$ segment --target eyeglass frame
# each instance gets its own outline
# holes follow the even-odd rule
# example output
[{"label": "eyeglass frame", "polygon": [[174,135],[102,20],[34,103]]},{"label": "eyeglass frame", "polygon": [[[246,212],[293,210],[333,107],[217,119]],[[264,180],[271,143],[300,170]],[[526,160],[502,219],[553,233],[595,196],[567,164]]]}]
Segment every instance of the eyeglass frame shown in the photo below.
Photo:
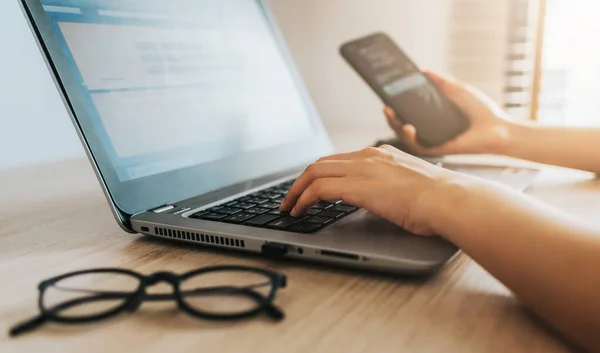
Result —
[{"label": "eyeglass frame", "polygon": [[[14,326],[9,332],[9,336],[16,336],[31,331],[46,322],[55,322],[63,324],[80,324],[98,321],[110,318],[125,312],[136,312],[144,301],[152,301],[175,300],[179,309],[197,318],[223,321],[244,319],[256,316],[264,312],[274,320],[279,321],[285,317],[284,313],[273,304],[278,290],[287,287],[287,277],[283,274],[264,269],[252,267],[230,265],[228,266],[211,266],[194,270],[181,274],[165,271],[156,272],[150,275],[144,275],[134,271],[120,268],[103,268],[75,271],[42,281],[39,285],[38,307],[41,313],[35,317]],[[233,314],[216,314],[196,309],[186,303],[180,287],[185,280],[202,274],[223,271],[240,271],[261,274],[270,280],[270,292],[265,296],[253,290],[252,286],[240,287],[230,287],[228,294],[237,294],[246,296],[258,303],[257,307],[249,310]],[[120,297],[116,299],[123,299],[124,303],[103,313],[81,317],[62,317],[55,312],[60,311],[65,304],[69,307],[94,301],[94,297],[84,297],[61,304],[54,308],[48,309],[44,306],[44,295],[49,287],[66,278],[100,273],[128,275],[139,280],[139,286],[134,292],[122,292],[92,291],[99,295],[120,295],[129,294],[125,297]],[[146,289],[150,286],[155,285],[161,282],[168,282],[173,288],[173,292],[168,294],[147,294]],[[217,289],[215,288],[205,288],[202,290]],[[228,288],[222,286],[218,289]]]}]

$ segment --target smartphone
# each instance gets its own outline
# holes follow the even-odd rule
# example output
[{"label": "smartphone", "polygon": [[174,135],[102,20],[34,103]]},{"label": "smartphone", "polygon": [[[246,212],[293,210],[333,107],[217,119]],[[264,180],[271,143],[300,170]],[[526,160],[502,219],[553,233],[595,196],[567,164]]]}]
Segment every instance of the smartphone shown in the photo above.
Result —
[{"label": "smartphone", "polygon": [[391,107],[402,122],[416,126],[418,142],[425,147],[433,147],[441,145],[469,129],[470,121],[466,115],[448,98],[435,85],[394,42],[389,36],[383,33],[377,33],[343,44],[340,50],[342,55],[346,60],[378,95],[387,106]]}]

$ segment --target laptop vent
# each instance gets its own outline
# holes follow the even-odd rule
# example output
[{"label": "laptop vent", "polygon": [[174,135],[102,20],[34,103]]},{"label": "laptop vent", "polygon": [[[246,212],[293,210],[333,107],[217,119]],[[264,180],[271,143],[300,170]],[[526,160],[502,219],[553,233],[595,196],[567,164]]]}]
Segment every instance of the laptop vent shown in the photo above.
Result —
[{"label": "laptop vent", "polygon": [[153,232],[157,235],[164,237],[189,241],[206,244],[237,248],[245,248],[245,244],[244,240],[230,238],[226,237],[209,235],[165,228],[155,227]]}]

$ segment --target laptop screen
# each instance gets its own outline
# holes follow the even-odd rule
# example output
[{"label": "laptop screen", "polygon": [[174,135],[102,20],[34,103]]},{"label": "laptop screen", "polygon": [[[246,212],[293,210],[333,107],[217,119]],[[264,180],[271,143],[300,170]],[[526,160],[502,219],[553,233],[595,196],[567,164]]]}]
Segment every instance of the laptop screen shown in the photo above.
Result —
[{"label": "laptop screen", "polygon": [[[190,183],[195,169],[196,185],[178,193],[165,194],[153,203],[171,202],[180,196],[192,196],[216,190],[249,179],[266,175],[310,159],[301,152],[285,156],[280,155],[284,148],[308,143],[324,132],[273,25],[260,1],[254,0],[134,0],[39,0],[50,25],[56,52],[60,53],[67,66],[56,68],[63,82],[71,78],[66,90],[74,109],[83,112],[76,115],[101,170],[111,169],[111,192],[127,193],[142,178],[146,184],[159,174],[164,178],[154,178],[154,190],[159,193],[165,186],[156,182]],[[138,194],[134,196],[143,202],[129,202],[128,212],[142,210],[151,205]],[[89,143],[90,133],[97,144]]]}]

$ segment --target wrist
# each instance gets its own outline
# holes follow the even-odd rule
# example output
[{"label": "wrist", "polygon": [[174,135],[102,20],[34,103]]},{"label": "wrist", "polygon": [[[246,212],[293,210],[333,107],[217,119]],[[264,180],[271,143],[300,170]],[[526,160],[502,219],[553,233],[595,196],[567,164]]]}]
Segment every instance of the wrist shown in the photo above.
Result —
[{"label": "wrist", "polygon": [[507,156],[514,156],[515,151],[518,151],[520,143],[526,134],[529,127],[527,124],[505,120],[497,128],[497,133],[498,137],[497,142],[493,147],[493,153],[495,154]]},{"label": "wrist", "polygon": [[478,194],[483,193],[489,187],[488,183],[477,178],[460,174],[454,172],[450,172],[449,176],[438,183],[425,194],[422,197],[421,201],[423,213],[428,218],[425,222],[432,231],[436,234],[442,236],[455,243],[459,242],[459,238],[463,231],[461,225],[470,223],[465,217],[469,218],[469,209],[475,206],[474,202]]}]

